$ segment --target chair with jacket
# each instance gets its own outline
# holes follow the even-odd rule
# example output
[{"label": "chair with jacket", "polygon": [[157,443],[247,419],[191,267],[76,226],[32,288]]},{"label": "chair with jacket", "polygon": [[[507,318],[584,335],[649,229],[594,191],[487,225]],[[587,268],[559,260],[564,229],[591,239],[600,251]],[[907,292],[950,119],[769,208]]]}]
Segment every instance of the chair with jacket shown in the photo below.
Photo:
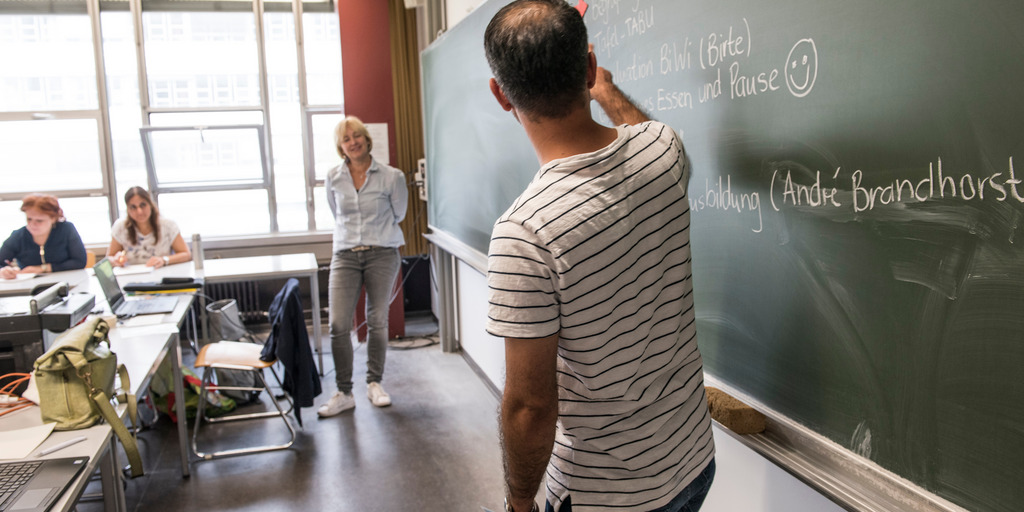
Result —
[{"label": "chair with jacket", "polygon": [[[222,341],[205,345],[197,356],[195,366],[204,368],[199,405],[193,432],[192,449],[197,456],[205,460],[238,455],[285,449],[292,445],[297,435],[286,415],[293,410],[298,424],[302,426],[300,408],[312,406],[314,398],[322,392],[310,346],[300,299],[298,281],[292,278],[275,297],[268,311],[271,324],[271,332],[265,345],[234,341]],[[200,425],[205,421],[209,423],[263,418],[281,417],[292,435],[287,443],[243,448],[207,453],[200,450],[197,442]],[[249,414],[242,413],[207,419],[204,414],[206,391],[211,385],[212,370],[220,368],[254,372],[260,387],[218,386],[218,390],[231,390],[266,391],[276,410]],[[288,410],[282,410],[263,377],[263,369],[269,369],[285,394],[290,406]],[[284,370],[284,380],[280,379],[273,367],[279,361]]]},{"label": "chair with jacket", "polygon": [[314,398],[321,394],[322,390],[306,327],[299,290],[299,281],[292,277],[275,297],[269,309],[272,330],[259,358],[264,361],[279,360],[284,370],[283,388],[294,400],[296,421],[302,426],[301,408],[313,406]]}]

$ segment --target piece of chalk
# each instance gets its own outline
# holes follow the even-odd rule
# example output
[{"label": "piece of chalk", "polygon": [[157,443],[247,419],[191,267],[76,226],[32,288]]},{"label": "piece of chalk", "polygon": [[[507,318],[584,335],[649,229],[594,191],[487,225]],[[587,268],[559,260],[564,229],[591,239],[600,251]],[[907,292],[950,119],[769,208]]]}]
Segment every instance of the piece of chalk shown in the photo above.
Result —
[{"label": "piece of chalk", "polygon": [[576,8],[582,17],[584,17],[587,10],[589,6],[585,0],[579,0],[578,4],[577,2]]},{"label": "piece of chalk", "polygon": [[733,432],[740,434],[750,434],[764,432],[766,425],[766,416],[715,387],[706,387],[709,409],[712,418]]}]

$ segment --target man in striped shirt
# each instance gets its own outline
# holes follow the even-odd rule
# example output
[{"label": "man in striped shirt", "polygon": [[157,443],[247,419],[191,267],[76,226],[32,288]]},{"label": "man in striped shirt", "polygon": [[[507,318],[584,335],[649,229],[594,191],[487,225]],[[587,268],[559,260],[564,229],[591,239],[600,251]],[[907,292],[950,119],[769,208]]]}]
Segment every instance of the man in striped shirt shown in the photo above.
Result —
[{"label": "man in striped shirt", "polygon": [[[546,473],[548,511],[696,511],[704,500],[714,474],[714,448],[703,383],[702,362],[695,335],[689,239],[688,166],[680,139],[669,126],[649,120],[611,81],[610,73],[597,66],[580,14],[562,0],[518,0],[498,12],[485,31],[485,51],[494,76],[489,85],[499,104],[522,124],[542,166],[527,189],[495,224],[489,252],[489,333],[505,338],[506,376],[500,418],[507,489],[506,510],[525,512],[537,507],[533,500]],[[589,102],[592,97],[619,127],[607,128],[592,119]]]}]

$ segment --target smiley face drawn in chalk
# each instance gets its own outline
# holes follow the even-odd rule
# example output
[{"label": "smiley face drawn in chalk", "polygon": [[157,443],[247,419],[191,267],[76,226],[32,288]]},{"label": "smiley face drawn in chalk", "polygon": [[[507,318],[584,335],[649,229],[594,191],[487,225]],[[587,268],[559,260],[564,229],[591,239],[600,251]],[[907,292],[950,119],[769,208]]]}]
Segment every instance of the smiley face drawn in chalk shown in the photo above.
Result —
[{"label": "smiley face drawn in chalk", "polygon": [[785,69],[785,82],[790,92],[797,97],[806,96],[812,89],[816,78],[818,63],[816,47],[812,39],[808,38],[799,40],[792,48],[787,58]]}]

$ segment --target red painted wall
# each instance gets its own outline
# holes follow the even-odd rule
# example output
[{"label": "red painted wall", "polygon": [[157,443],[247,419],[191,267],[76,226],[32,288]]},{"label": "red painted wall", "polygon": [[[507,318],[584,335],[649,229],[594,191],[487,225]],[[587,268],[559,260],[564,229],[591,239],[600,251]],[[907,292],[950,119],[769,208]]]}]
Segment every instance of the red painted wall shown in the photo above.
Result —
[{"label": "red painted wall", "polygon": [[393,163],[397,157],[395,146],[395,125],[388,11],[389,0],[338,0],[340,30],[345,114],[357,116],[365,123],[388,123],[390,157]]}]

